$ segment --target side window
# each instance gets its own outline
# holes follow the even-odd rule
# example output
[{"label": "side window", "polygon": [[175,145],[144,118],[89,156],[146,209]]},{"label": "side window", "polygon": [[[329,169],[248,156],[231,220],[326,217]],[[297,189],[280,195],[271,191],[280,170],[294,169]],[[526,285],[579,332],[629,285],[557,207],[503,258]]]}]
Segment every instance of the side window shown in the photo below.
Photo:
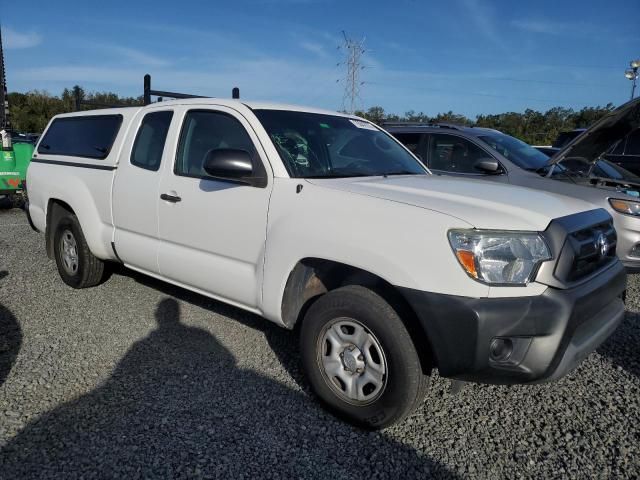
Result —
[{"label": "side window", "polygon": [[255,148],[247,132],[238,120],[225,113],[210,111],[194,110],[187,113],[183,123],[174,172],[178,175],[202,178],[208,176],[202,167],[206,155],[210,150],[223,149],[235,149],[246,150],[255,159]]},{"label": "side window", "polygon": [[122,115],[77,115],[68,117],[56,118],[46,132],[38,147],[38,154],[44,154],[74,156],[95,159],[104,159],[108,156],[122,123]]},{"label": "side window", "polygon": [[627,144],[625,152],[625,155],[640,155],[640,129],[637,129],[631,133],[628,137]]},{"label": "side window", "polygon": [[415,155],[420,156],[421,154],[420,149],[421,134],[417,133],[397,133],[393,135],[403,144]]},{"label": "side window", "polygon": [[429,167],[434,170],[438,170],[461,173],[483,173],[474,168],[474,164],[480,159],[490,157],[484,150],[467,140],[458,136],[443,134],[433,134],[430,147],[429,158]]},{"label": "side window", "polygon": [[166,140],[166,138],[173,115],[173,111],[160,111],[146,114],[143,119],[140,126],[133,146],[130,160],[132,165],[145,169],[155,171],[159,169]]}]

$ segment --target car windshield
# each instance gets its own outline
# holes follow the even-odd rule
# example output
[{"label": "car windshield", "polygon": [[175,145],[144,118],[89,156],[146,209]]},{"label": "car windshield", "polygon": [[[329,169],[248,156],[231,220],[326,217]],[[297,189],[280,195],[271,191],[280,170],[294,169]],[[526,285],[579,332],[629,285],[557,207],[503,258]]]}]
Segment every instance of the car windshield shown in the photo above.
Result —
[{"label": "car windshield", "polygon": [[591,173],[594,177],[595,176],[620,180],[627,180],[635,182],[640,181],[638,177],[629,171],[613,163],[603,160],[598,160],[595,165]]},{"label": "car windshield", "polygon": [[268,133],[291,177],[296,178],[328,178],[366,176],[422,174],[428,173],[420,162],[394,139],[368,122],[339,116],[301,112],[273,110],[254,110],[256,115]]},{"label": "car windshield", "polygon": [[548,162],[548,156],[537,150],[526,143],[511,136],[496,132],[478,136],[481,140],[503,156],[521,168],[528,170],[538,170],[546,166]]}]

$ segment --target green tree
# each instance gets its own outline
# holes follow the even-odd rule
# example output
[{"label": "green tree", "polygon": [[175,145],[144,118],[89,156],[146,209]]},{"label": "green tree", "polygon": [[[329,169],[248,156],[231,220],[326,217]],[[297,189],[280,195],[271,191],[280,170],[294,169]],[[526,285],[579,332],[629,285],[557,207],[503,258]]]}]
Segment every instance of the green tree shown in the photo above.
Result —
[{"label": "green tree", "polygon": [[[550,145],[560,132],[580,128],[586,128],[614,109],[614,105],[608,104],[604,106],[586,107],[578,111],[563,107],[554,107],[544,112],[528,109],[523,112],[507,112],[498,114],[478,115],[474,121],[466,116],[451,111],[439,113],[432,117],[421,111],[410,110],[401,115],[386,112],[382,106],[373,106],[365,111],[355,113],[377,124],[381,124],[387,121],[401,121],[430,123],[439,122],[492,128],[521,139],[529,144]],[[142,97],[122,97],[112,92],[88,92],[79,85],[64,89],[58,97],[44,91],[35,90],[24,93],[13,92],[9,94],[9,99],[12,125],[17,131],[34,132],[42,132],[51,118],[56,114],[74,111],[76,107],[76,95],[82,99],[104,105],[142,105]],[[84,104],[81,109],[88,110],[98,107]]]}]

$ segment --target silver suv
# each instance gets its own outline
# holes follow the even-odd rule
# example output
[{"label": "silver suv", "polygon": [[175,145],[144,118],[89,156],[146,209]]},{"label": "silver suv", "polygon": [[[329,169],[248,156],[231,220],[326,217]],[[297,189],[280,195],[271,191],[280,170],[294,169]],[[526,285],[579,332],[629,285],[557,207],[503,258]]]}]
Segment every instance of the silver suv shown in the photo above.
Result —
[{"label": "silver suv", "polygon": [[492,129],[441,124],[386,123],[382,126],[398,139],[423,161],[433,173],[507,183],[577,197],[608,210],[613,217],[618,236],[617,254],[629,271],[640,271],[640,184],[628,181],[599,177],[594,164],[603,157],[613,144],[640,126],[640,98],[623,105],[606,116],[550,158],[522,141]]}]

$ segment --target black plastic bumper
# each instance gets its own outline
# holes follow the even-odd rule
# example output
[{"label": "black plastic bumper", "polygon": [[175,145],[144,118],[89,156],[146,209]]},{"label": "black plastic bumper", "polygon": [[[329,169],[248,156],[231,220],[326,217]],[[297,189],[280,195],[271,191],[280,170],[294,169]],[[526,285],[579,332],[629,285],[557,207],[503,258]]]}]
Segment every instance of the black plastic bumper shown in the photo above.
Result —
[{"label": "black plastic bumper", "polygon": [[626,271],[629,274],[635,274],[640,273],[640,259],[639,257],[638,261],[623,261]]},{"label": "black plastic bumper", "polygon": [[[530,297],[492,298],[472,298],[430,293],[409,289],[400,289],[416,313],[431,345],[441,375],[461,380],[503,384],[539,382],[555,380],[574,368],[613,333],[624,317],[624,305],[621,298],[626,288],[626,272],[621,262],[617,262],[605,271],[585,283],[573,288],[564,290],[549,287],[542,295]],[[512,348],[508,358],[496,358],[490,354],[492,342],[497,339],[509,342]]]}]

